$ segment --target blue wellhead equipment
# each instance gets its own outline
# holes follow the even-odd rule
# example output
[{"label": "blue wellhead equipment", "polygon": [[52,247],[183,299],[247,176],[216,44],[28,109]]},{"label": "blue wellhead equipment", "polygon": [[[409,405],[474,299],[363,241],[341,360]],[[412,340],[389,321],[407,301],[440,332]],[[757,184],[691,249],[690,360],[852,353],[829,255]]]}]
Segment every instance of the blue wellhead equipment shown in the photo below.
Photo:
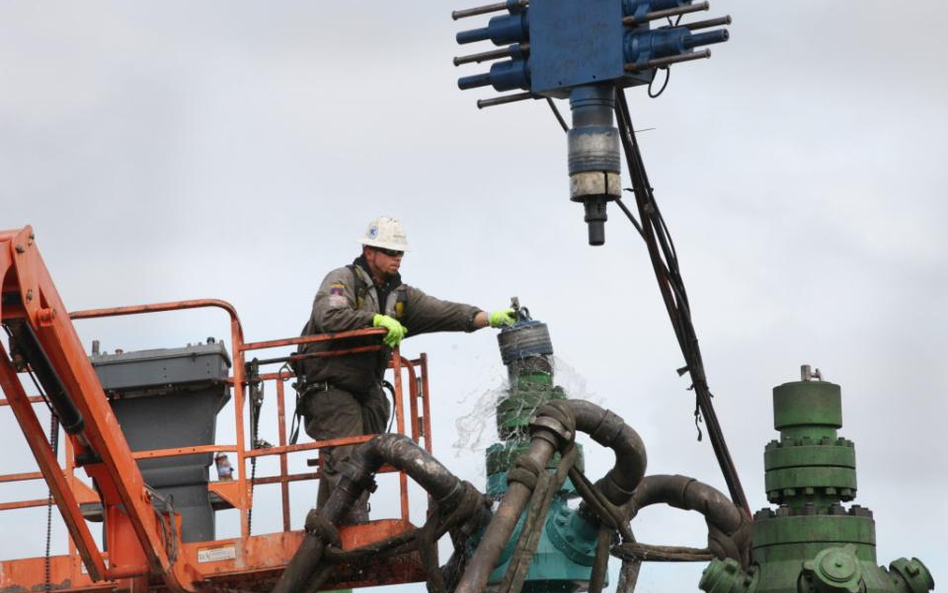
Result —
[{"label": "blue wellhead equipment", "polygon": [[476,102],[479,108],[532,99],[569,99],[573,124],[567,137],[571,200],[584,205],[590,245],[603,245],[607,203],[621,196],[619,137],[613,118],[616,89],[652,84],[658,69],[667,69],[673,64],[710,57],[710,50],[697,48],[728,41],[729,33],[724,27],[732,22],[729,16],[681,24],[684,15],[710,9],[707,2],[695,3],[691,0],[508,0],[498,3],[452,12],[454,20],[490,13],[504,13],[492,17],[485,27],[458,32],[455,40],[462,45],[488,40],[499,48],[453,58],[455,66],[493,61],[489,71],[458,78],[458,86],[463,90],[489,86],[500,92],[521,90]]}]

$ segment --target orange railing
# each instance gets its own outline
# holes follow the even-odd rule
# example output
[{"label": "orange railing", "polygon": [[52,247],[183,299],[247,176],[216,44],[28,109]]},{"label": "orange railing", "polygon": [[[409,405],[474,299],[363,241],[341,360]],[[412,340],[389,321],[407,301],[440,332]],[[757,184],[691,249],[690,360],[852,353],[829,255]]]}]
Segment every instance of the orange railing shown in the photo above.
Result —
[{"label": "orange railing", "polygon": [[[337,445],[360,443],[372,439],[370,435],[290,445],[287,441],[287,411],[285,399],[285,382],[293,378],[293,374],[285,369],[275,372],[261,373],[253,380],[275,383],[278,443],[271,447],[256,450],[250,446],[244,420],[249,379],[246,375],[248,354],[269,349],[292,347],[302,344],[385,334],[383,329],[372,329],[254,342],[244,342],[243,331],[237,312],[231,304],[221,300],[204,299],[72,312],[69,317],[74,320],[207,308],[222,308],[229,316],[231,339],[232,372],[228,380],[233,389],[235,443],[184,447],[133,452],[134,459],[141,459],[221,452],[236,453],[235,480],[211,482],[208,489],[240,511],[241,535],[245,539],[251,536],[248,515],[253,505],[251,482],[246,466],[252,459],[273,456],[279,457],[279,472],[274,475],[254,477],[252,485],[280,484],[283,531],[289,531],[291,514],[289,490],[289,483],[319,479],[320,472],[290,473],[288,458],[291,454],[318,450]],[[432,449],[428,381],[427,358],[425,354],[413,360],[402,357],[396,349],[389,364],[393,372],[395,431],[410,436],[430,453]],[[69,438],[66,441],[64,473],[79,502],[92,502],[97,500],[95,493],[77,478]],[[401,521],[409,525],[409,497],[406,474],[398,472]],[[0,510],[45,506],[49,499],[40,499],[0,503]],[[40,472],[0,475],[0,483],[44,479]],[[379,344],[346,349],[335,349],[317,354],[323,356],[334,356],[379,349]],[[30,397],[30,403],[43,403],[42,397]],[[75,555],[75,545],[69,541],[69,555]],[[384,466],[381,471],[390,472],[398,470]],[[0,400],[0,406],[7,405],[7,400]],[[407,390],[402,376],[407,375]],[[407,418],[405,400],[408,395]]]}]

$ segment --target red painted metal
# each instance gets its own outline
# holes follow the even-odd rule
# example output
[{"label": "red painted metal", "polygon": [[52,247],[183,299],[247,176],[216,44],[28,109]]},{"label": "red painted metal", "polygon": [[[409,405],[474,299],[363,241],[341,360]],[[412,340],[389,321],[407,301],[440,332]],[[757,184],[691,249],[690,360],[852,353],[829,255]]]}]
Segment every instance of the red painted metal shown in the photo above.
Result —
[{"label": "red painted metal", "polygon": [[[40,403],[46,401],[40,396],[30,396],[27,400],[31,403]],[[8,406],[9,404],[6,399],[0,399],[0,406]]]},{"label": "red painted metal", "polygon": [[[402,388],[402,376],[401,372],[403,359],[400,355],[399,349],[397,347],[393,352],[391,365],[393,369],[395,378],[394,385],[395,417],[397,432],[401,434],[405,434],[404,406]],[[402,472],[399,477],[399,485],[400,491],[402,519],[407,522],[409,519],[409,510],[407,490],[407,476]]]},{"label": "red painted metal", "polygon": [[31,472],[25,473],[9,474],[0,476],[0,483],[10,482],[27,481],[39,479],[43,479],[43,474],[40,472]]},{"label": "red painted metal", "polygon": [[228,452],[236,450],[234,446],[214,445],[204,445],[200,446],[192,446],[166,449],[142,451],[132,453],[132,458],[137,460],[179,456],[192,454],[216,452]]},{"label": "red painted metal", "polygon": [[422,408],[422,425],[424,429],[423,435],[425,448],[428,453],[432,453],[432,434],[428,374],[427,353],[422,353],[418,362],[421,370],[421,392],[419,396]]},{"label": "red painted metal", "polygon": [[[277,394],[278,441],[280,447],[285,447],[287,443],[286,431],[284,386],[285,380],[281,377],[276,378]],[[281,499],[283,530],[290,531],[290,515],[289,484],[287,480],[280,479],[281,491]],[[288,475],[288,464],[287,455],[285,452],[280,454],[279,458],[280,468],[280,477]]]},{"label": "red painted metal", "polygon": [[79,512],[78,505],[71,490],[68,486],[49,445],[45,439],[45,434],[31,407],[4,348],[0,344],[0,386],[8,399],[31,449],[50,488],[51,494],[61,512],[68,531],[93,579],[98,581],[105,572],[105,564],[87,527]]},{"label": "red painted metal", "polygon": [[[382,328],[245,343],[237,311],[227,302],[213,298],[71,312],[68,316],[34,244],[32,229],[27,228],[0,232],[0,320],[26,320],[84,419],[85,427],[80,435],[67,435],[65,442],[65,467],[58,466],[32,405],[45,401],[40,397],[27,395],[5,350],[0,343],[0,385],[6,398],[0,404],[12,408],[41,471],[0,476],[0,483],[45,479],[70,533],[69,554],[50,558],[50,583],[59,591],[153,590],[209,592],[226,588],[269,591],[300,543],[302,533],[290,530],[289,482],[319,479],[319,472],[289,474],[287,456],[337,445],[365,442],[371,435],[288,446],[284,382],[293,377],[290,372],[260,373],[260,380],[276,382],[278,446],[265,449],[250,449],[244,424],[247,352],[385,334]],[[131,453],[70,320],[165,312],[210,307],[224,310],[229,316],[233,370],[228,382],[233,388],[235,444],[184,447]],[[241,538],[197,543],[168,542],[137,467],[137,460],[208,452],[236,453],[235,480],[209,483],[209,490],[241,512]],[[404,398],[409,399],[409,435],[431,452],[426,355],[411,361],[395,352],[390,365],[394,373],[396,429],[406,433]],[[252,503],[247,462],[253,458],[278,455],[279,475],[256,477],[254,484],[280,484],[283,532],[250,536],[247,519]],[[374,562],[371,567],[340,567],[327,585],[348,587],[415,582],[426,578],[418,554],[405,554]],[[409,520],[407,478],[400,474],[401,517],[340,528],[345,548],[376,541],[413,528]],[[45,562],[41,557],[0,562],[0,590],[45,588]],[[79,503],[101,502],[112,555],[99,551],[80,512]],[[93,453],[102,459],[82,468],[100,487],[97,493],[74,475],[76,456]],[[0,504],[0,510],[47,505],[47,498]],[[323,355],[340,355],[379,349],[377,345],[331,350]],[[177,548],[177,559],[172,563],[167,550]],[[403,368],[408,376],[408,389],[403,388]],[[381,472],[397,471],[386,465]]]},{"label": "red painted metal", "polygon": [[[355,330],[343,332],[313,335],[294,338],[288,338],[242,344],[239,351],[245,351],[267,349],[271,348],[329,341],[369,336],[375,335],[380,337],[385,335],[387,330],[383,328],[373,328],[369,329]],[[376,345],[375,349],[379,349]]]},{"label": "red painted metal", "polygon": [[50,503],[48,498],[38,499],[20,501],[14,502],[0,503],[0,510],[8,510],[29,508],[45,506]]}]

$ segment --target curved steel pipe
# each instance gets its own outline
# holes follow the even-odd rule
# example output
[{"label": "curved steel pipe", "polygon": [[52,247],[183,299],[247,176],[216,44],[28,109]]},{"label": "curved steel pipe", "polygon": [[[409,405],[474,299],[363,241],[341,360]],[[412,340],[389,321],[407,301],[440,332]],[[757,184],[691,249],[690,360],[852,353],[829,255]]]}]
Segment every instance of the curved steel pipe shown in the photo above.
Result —
[{"label": "curved steel pipe", "polygon": [[663,503],[676,508],[697,511],[704,516],[709,528],[709,549],[718,558],[733,558],[748,567],[750,544],[749,523],[745,513],[724,494],[716,489],[693,478],[679,475],[654,475],[644,477],[636,489],[629,506],[633,517],[644,507],[659,503]]},{"label": "curved steel pipe", "polygon": [[594,484],[613,505],[620,506],[628,502],[645,474],[647,459],[645,446],[637,432],[616,414],[588,401],[578,400],[566,400],[575,418],[577,430],[589,434],[594,441],[605,447],[613,449],[616,459],[614,467],[602,478]]},{"label": "curved steel pipe", "polygon": [[[589,434],[597,443],[613,449],[616,455],[616,464],[596,485],[612,504],[621,505],[629,501],[636,486],[644,475],[647,461],[645,447],[639,435],[616,414],[590,402],[579,400],[560,400],[574,417],[576,430]],[[499,506],[454,593],[479,593],[484,590],[491,572],[503,549],[507,544],[531,494],[531,490],[521,482],[510,482]],[[544,468],[556,450],[574,439],[574,435],[554,417],[546,416],[541,420],[543,406],[537,412],[538,418],[531,425],[531,443],[525,455]]]},{"label": "curved steel pipe", "polygon": [[[439,505],[443,513],[451,513],[462,500],[468,487],[432,456],[407,436],[398,434],[381,434],[358,447],[340,469],[342,478],[323,507],[316,511],[318,518],[312,523],[327,522],[335,524],[342,518],[354,502],[371,483],[372,477],[383,464],[387,463],[406,473],[427,491]],[[299,593],[306,590],[312,577],[319,567],[326,544],[323,537],[308,531],[303,540],[274,589],[272,593]]]}]

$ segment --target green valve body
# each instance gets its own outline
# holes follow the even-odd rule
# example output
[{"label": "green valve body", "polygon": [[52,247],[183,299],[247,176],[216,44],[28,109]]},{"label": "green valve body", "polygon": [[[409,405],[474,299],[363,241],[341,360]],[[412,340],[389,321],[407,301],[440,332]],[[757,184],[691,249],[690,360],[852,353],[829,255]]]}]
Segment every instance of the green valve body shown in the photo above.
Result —
[{"label": "green valve body", "polygon": [[[548,401],[567,398],[562,389],[554,384],[552,349],[546,324],[527,319],[501,331],[498,337],[502,358],[508,370],[510,388],[506,395],[498,401],[495,412],[498,434],[502,441],[489,446],[486,452],[487,492],[496,499],[501,498],[507,488],[507,472],[515,466],[517,458],[529,448],[530,439],[528,427],[537,408]],[[577,492],[568,479],[554,496],[532,561],[523,586],[523,593],[569,593],[583,588],[590,578],[597,540],[597,526],[584,519],[568,502]],[[525,513],[520,519],[489,580],[491,587],[501,583],[508,568],[525,519]],[[548,464],[548,469],[554,469],[561,459],[557,452]],[[583,470],[581,447],[575,466]]]},{"label": "green valve body", "polygon": [[755,514],[753,524],[752,567],[745,573],[736,562],[715,560],[704,572],[699,587],[707,592],[788,593],[923,593],[934,588],[932,576],[919,560],[898,559],[886,569],[877,565],[874,521],[871,510],[854,504],[847,509],[840,503],[854,500],[857,489],[854,443],[836,435],[842,425],[841,391],[839,385],[814,379],[808,367],[803,367],[803,380],[781,385],[773,389],[774,428],[780,432],[780,440],[771,441],[765,448],[765,488],[769,502],[778,505],[777,509],[765,508]]}]

